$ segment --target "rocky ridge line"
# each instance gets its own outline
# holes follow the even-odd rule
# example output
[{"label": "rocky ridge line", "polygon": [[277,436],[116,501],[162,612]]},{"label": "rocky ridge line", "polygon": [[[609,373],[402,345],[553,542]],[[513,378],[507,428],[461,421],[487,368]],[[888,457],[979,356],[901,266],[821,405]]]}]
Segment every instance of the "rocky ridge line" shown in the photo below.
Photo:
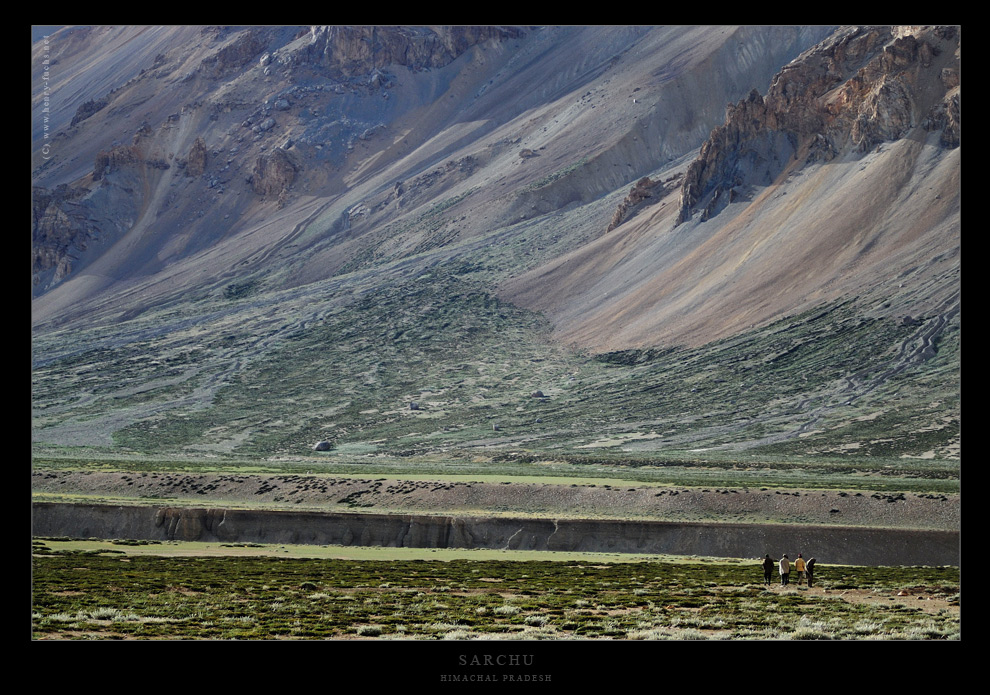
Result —
[{"label": "rocky ridge line", "polygon": [[[899,139],[918,124],[928,131],[939,131],[942,147],[958,147],[960,139],[959,33],[957,27],[855,27],[842,30],[783,69],[774,80],[764,98],[754,89],[747,98],[728,106],[725,124],[715,129],[684,176],[678,223],[686,222],[700,206],[703,220],[710,218],[749,185],[769,185],[793,157],[805,156],[807,161],[828,161],[849,148],[863,153],[883,142]],[[944,92],[932,98],[920,88],[922,72],[937,68]],[[919,111],[926,115],[921,123],[915,121]]]}]

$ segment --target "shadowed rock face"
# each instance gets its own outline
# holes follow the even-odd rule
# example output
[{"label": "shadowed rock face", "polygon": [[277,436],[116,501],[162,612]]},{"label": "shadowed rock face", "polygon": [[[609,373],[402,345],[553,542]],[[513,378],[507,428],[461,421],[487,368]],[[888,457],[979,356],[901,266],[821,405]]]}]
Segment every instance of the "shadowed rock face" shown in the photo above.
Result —
[{"label": "shadowed rock face", "polygon": [[84,250],[90,240],[86,211],[78,201],[87,191],[61,186],[53,190],[35,189],[32,202],[33,216],[32,222],[34,243],[32,249],[32,271],[37,279],[40,273],[51,272],[54,282],[59,282],[71,272],[72,248],[78,248]]},{"label": "shadowed rock face", "polygon": [[752,558],[789,552],[813,553],[822,564],[883,565],[957,565],[959,561],[959,533],[793,525],[691,524],[685,523],[492,518],[328,513],[56,504],[38,503],[33,510],[34,535],[162,540],[435,548],[476,548],[517,550],[640,553]]},{"label": "shadowed rock face", "polygon": [[899,35],[886,27],[857,27],[842,30],[789,65],[776,76],[765,97],[755,90],[745,99],[728,108],[725,124],[715,129],[686,174],[682,191],[680,221],[688,220],[696,207],[705,203],[704,218],[709,217],[728,202],[728,191],[741,186],[771,184],[802,147],[810,147],[812,159],[831,159],[849,148],[862,152],[905,136],[921,116],[925,130],[941,130],[939,141],[946,148],[958,145],[958,38],[955,28],[936,28]]},{"label": "shadowed rock face", "polygon": [[[160,474],[144,475],[107,471],[33,471],[32,488],[38,494],[69,494],[125,500],[124,504],[144,504],[143,499],[176,500],[175,507],[204,505],[236,507],[259,502],[272,509],[352,512],[351,504],[360,504],[362,514],[444,517],[453,516],[489,517],[495,514],[529,518],[572,519],[617,519],[690,523],[790,524],[874,527],[922,530],[956,530],[961,525],[960,500],[957,495],[875,493],[851,494],[841,491],[760,490],[744,488],[719,489],[554,485],[541,483],[449,482],[414,480],[296,475]],[[332,449],[332,443],[323,440],[324,450]]]},{"label": "shadowed rock face", "polygon": [[524,30],[514,27],[479,26],[414,27],[407,26],[316,26],[310,28],[307,38],[309,44],[297,56],[298,61],[322,65],[346,74],[364,75],[384,66],[400,65],[419,70],[442,67],[450,63],[471,47],[487,40],[501,41],[524,35]]},{"label": "shadowed rock face", "polygon": [[[201,185],[218,194],[234,185],[233,198],[245,187],[261,199],[244,197],[236,207],[262,202],[282,207],[299,173],[325,186],[327,158],[332,151],[339,165],[354,141],[389,130],[400,113],[434,99],[433,87],[423,86],[425,94],[395,109],[382,107],[382,101],[401,88],[393,72],[399,69],[417,73],[443,68],[483,42],[497,44],[526,34],[522,28],[489,26],[418,27],[381,26],[251,27],[64,27],[35,48],[37,85],[49,85],[43,104],[39,95],[36,147],[45,149],[36,162],[37,196],[53,209],[48,220],[34,224],[35,289],[52,289],[97,258],[89,242],[100,237],[115,242],[139,220],[133,219],[121,228],[107,223],[120,196],[132,198],[131,208],[149,207],[152,245],[158,247],[228,201],[202,195]],[[85,227],[52,234],[54,214],[73,215],[73,209],[50,191],[69,182],[85,193],[76,205],[88,219]],[[154,169],[168,168],[170,162],[178,163],[195,182],[155,175]],[[118,281],[134,267],[133,258],[111,272]],[[300,145],[291,159],[281,148],[301,134]],[[123,182],[108,175],[126,168],[135,179]],[[333,182],[319,193],[333,197],[341,191]]]},{"label": "shadowed rock face", "polygon": [[266,198],[282,198],[290,189],[296,177],[297,167],[288,154],[282,149],[276,149],[271,154],[259,156],[256,161],[252,176],[252,186],[255,193]]},{"label": "shadowed rock face", "polygon": [[197,138],[194,142],[187,159],[186,166],[186,172],[189,176],[196,177],[202,176],[206,169],[208,154],[205,144],[202,138]]}]

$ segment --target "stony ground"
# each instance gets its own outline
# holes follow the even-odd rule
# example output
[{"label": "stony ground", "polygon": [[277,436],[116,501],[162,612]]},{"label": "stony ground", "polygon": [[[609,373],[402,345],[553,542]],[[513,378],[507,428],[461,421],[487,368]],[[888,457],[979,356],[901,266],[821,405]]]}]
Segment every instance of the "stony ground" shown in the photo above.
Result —
[{"label": "stony ground", "polygon": [[33,474],[33,492],[45,495],[85,495],[89,499],[127,499],[144,503],[167,500],[170,505],[260,505],[272,508],[316,508],[346,511],[476,515],[534,515],[561,518],[611,518],[758,523],[768,522],[842,525],[958,531],[961,522],[960,495],[785,490],[762,488],[694,488],[603,484],[565,485],[479,482],[454,482],[303,475],[259,475],[38,471]]},{"label": "stony ground", "polygon": [[[936,614],[942,611],[947,611],[956,615],[960,614],[960,604],[958,600],[948,598],[936,592],[930,592],[922,588],[914,590],[902,590],[890,593],[882,593],[866,589],[849,589],[837,591],[813,587],[808,590],[809,594],[820,594],[840,599],[849,603],[879,605],[899,605],[916,609],[928,614]],[[782,587],[776,587],[770,590],[780,591]]]}]

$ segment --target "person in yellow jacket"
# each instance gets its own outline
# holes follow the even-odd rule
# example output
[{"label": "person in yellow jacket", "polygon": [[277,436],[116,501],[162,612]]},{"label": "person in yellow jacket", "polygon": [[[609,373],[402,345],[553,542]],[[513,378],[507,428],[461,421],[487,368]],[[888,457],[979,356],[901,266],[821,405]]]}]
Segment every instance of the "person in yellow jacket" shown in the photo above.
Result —
[{"label": "person in yellow jacket", "polygon": [[805,562],[803,558],[801,553],[799,553],[794,563],[794,567],[797,574],[797,580],[798,584],[802,583],[804,579],[805,569]]}]

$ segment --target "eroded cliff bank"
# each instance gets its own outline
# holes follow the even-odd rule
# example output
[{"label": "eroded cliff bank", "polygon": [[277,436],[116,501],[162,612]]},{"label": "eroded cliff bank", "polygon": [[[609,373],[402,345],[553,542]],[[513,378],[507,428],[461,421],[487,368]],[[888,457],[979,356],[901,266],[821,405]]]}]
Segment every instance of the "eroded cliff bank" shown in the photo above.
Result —
[{"label": "eroded cliff bank", "polygon": [[466,548],[672,554],[724,557],[760,557],[768,553],[775,557],[783,553],[813,555],[823,563],[862,565],[959,565],[959,533],[951,531],[921,531],[831,526],[765,524],[713,524],[637,521],[395,515],[147,506],[36,503],[33,507],[33,534],[41,536],[54,536],[197,541],[444,548]]},{"label": "eroded cliff bank", "polygon": [[434,516],[483,517],[497,516],[586,519],[608,519],[706,523],[831,525],[956,531],[961,527],[961,500],[959,494],[901,493],[725,487],[702,488],[635,484],[551,484],[547,483],[413,480],[370,476],[201,474],[166,472],[65,471],[37,470],[32,473],[32,490],[39,495],[83,495],[91,502],[236,507],[260,504],[273,508]]}]

